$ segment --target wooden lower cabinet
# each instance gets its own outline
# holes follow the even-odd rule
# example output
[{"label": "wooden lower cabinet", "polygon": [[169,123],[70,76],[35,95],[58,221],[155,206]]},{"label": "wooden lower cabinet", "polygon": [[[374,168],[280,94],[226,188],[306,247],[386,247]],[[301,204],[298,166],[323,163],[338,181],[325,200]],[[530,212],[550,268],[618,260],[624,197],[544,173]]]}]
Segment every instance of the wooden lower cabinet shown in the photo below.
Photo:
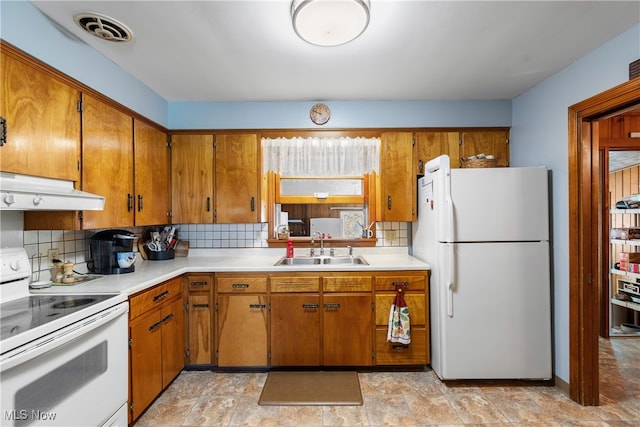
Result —
[{"label": "wooden lower cabinet", "polygon": [[213,342],[214,338],[213,293],[213,274],[189,274],[185,276],[185,287],[187,291],[188,326],[187,331],[187,365],[213,365],[213,354],[215,347]]},{"label": "wooden lower cabinet", "polygon": [[[406,271],[404,272],[392,272],[378,273],[375,277],[375,331],[376,365],[417,365],[430,363],[429,352],[429,313],[428,290],[428,272],[417,272]],[[409,309],[411,338],[410,344],[404,345],[387,341],[387,333],[390,310],[396,296],[396,282],[402,282],[407,284],[404,293],[404,298]]]},{"label": "wooden lower cabinet", "polygon": [[[216,353],[213,363],[221,367],[306,366],[424,365],[429,363],[428,271],[368,271],[364,272],[313,272],[244,274],[240,273],[215,273],[215,291]],[[399,345],[387,341],[388,318],[396,293],[395,281],[408,283],[404,297],[410,309],[411,323],[411,344]],[[207,320],[190,313],[190,332],[195,323],[199,331]],[[190,294],[190,306],[196,303],[195,294]],[[190,334],[190,342],[202,340]],[[203,296],[200,301],[203,305],[206,300]]]},{"label": "wooden lower cabinet", "polygon": [[320,351],[320,296],[316,293],[297,293],[293,294],[271,294],[271,366],[321,366]]},{"label": "wooden lower cabinet", "polygon": [[183,369],[185,361],[184,308],[182,293],[182,279],[178,277],[134,296],[130,297],[130,318],[129,322],[130,358],[129,422],[133,422],[179,373]]},{"label": "wooden lower cabinet", "polygon": [[268,301],[266,276],[255,276],[239,275],[228,273],[220,273],[215,276],[217,295],[216,311],[217,325],[217,364],[221,367],[266,366],[268,357]]},{"label": "wooden lower cabinet", "polygon": [[270,362],[272,366],[321,366],[321,336],[320,279],[319,275],[308,275],[301,273],[296,275],[276,276],[270,276],[271,305],[270,334],[271,357]]},{"label": "wooden lower cabinet", "polygon": [[369,366],[373,364],[372,324],[372,298],[371,293],[332,293],[323,295],[323,366]]},{"label": "wooden lower cabinet", "polygon": [[373,364],[373,313],[372,276],[369,274],[340,272],[342,273],[326,273],[322,278],[323,288],[322,314],[323,318],[322,335],[322,358],[324,366],[369,366]]}]

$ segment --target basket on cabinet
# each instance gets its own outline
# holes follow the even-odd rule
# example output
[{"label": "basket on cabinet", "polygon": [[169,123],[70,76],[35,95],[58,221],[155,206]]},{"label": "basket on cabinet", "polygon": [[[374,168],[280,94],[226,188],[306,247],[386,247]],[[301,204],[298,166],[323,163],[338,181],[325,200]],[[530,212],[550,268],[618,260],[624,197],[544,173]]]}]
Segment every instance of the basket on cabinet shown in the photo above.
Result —
[{"label": "basket on cabinet", "polygon": [[492,168],[497,166],[497,160],[494,158],[488,159],[490,158],[479,158],[475,159],[461,159],[461,164],[463,168]]}]

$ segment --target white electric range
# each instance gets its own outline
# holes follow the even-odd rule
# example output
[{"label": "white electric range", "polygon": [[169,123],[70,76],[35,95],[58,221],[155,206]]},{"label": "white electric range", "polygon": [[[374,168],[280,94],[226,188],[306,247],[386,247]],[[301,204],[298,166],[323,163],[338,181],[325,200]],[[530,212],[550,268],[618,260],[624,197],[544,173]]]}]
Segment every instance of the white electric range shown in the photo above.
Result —
[{"label": "white electric range", "polygon": [[51,293],[34,295],[29,292],[31,269],[25,248],[0,248],[0,387],[1,401],[0,426],[127,426],[128,327],[127,322],[128,302],[125,294],[56,294],[53,287]]}]

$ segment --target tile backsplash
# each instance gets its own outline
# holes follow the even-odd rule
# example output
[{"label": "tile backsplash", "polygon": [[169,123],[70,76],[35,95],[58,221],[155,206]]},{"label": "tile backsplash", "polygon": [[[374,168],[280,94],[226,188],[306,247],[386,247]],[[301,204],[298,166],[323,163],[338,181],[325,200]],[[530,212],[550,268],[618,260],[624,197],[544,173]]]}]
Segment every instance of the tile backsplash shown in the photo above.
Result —
[{"label": "tile backsplash", "polygon": [[[41,280],[49,280],[48,250],[58,248],[60,260],[74,262],[76,272],[87,273],[86,261],[90,258],[89,242],[94,233],[101,230],[85,230],[79,231],[57,230],[39,230],[37,231],[24,231],[24,246],[30,258],[35,276],[39,270],[42,276]],[[268,223],[258,223],[254,224],[176,224],[178,240],[189,241],[189,248],[254,248],[267,247],[268,229]],[[376,224],[377,246],[408,246],[409,242],[408,229],[408,223],[402,222],[381,222]],[[122,229],[133,232],[140,238],[150,227],[130,227]]]}]

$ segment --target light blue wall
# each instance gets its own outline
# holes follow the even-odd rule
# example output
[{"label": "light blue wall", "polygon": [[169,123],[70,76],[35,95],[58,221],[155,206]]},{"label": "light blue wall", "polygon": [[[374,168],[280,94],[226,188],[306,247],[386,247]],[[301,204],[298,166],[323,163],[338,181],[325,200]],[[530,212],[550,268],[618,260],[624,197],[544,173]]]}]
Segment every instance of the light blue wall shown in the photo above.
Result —
[{"label": "light blue wall", "polygon": [[231,102],[170,103],[169,109],[170,129],[268,129],[291,128],[364,128],[397,127],[438,127],[461,126],[509,126],[511,119],[511,100],[489,101],[424,101],[324,101],[330,108],[332,116],[329,122],[322,126],[314,126],[309,118],[309,110],[313,102]]},{"label": "light blue wall", "polygon": [[513,166],[546,165],[552,172],[553,242],[554,264],[554,303],[555,367],[556,375],[569,382],[569,324],[568,215],[568,107],[628,80],[628,64],[640,58],[640,26],[636,26],[587,55],[513,100],[513,114],[511,132],[511,160]]}]

